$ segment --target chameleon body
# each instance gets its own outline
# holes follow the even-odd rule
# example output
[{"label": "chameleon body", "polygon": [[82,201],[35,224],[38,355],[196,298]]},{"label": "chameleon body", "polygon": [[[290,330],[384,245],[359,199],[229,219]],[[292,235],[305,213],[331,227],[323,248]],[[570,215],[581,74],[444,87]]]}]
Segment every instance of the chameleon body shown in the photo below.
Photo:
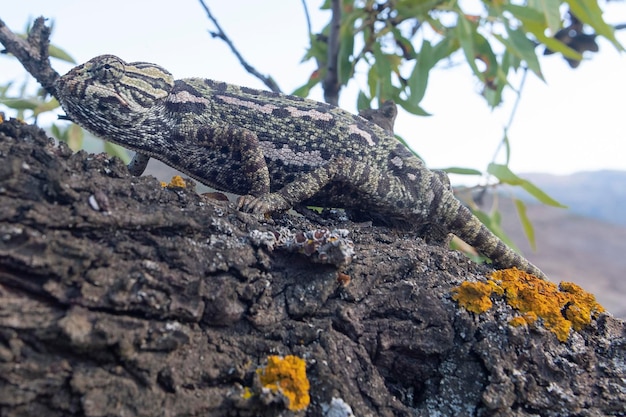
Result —
[{"label": "chameleon body", "polygon": [[141,62],[127,63],[113,55],[102,55],[74,68],[56,81],[57,98],[70,119],[100,137],[136,151],[142,155],[134,170],[141,172],[149,156],[156,158],[209,186],[242,195],[238,202],[240,210],[261,214],[285,210],[300,204],[328,207],[340,207],[371,213],[417,230],[436,230],[446,234],[453,233],[476,248],[499,268],[515,267],[543,278],[544,274],[536,267],[505,245],[459,202],[447,186],[385,128],[334,106],[298,97],[256,90],[201,78],[175,80],[169,72],[158,65]]}]

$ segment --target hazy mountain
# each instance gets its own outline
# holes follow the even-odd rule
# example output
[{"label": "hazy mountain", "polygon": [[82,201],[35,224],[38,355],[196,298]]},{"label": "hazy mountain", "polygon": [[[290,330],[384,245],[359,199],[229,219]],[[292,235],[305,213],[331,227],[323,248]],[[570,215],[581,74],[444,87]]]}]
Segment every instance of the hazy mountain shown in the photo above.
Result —
[{"label": "hazy mountain", "polygon": [[[602,171],[581,172],[564,176],[536,173],[524,174],[520,176],[529,180],[558,201],[568,206],[572,213],[626,226],[626,171],[616,171],[604,170]],[[519,196],[525,199],[533,199],[523,192]]]}]

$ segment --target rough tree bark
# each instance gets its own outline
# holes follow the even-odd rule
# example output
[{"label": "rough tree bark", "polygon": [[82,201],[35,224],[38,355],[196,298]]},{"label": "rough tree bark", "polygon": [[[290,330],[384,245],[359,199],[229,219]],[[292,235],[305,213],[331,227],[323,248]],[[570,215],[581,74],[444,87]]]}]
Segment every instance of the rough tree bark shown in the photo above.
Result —
[{"label": "rough tree bark", "polygon": [[[467,280],[482,280],[489,270],[444,247],[428,245],[409,233],[329,218],[285,215],[262,221],[233,209],[231,204],[197,195],[192,188],[162,187],[154,177],[133,178],[119,159],[79,152],[74,154],[64,145],[55,146],[41,129],[13,120],[0,123],[0,416],[286,416],[290,415],[327,416],[566,416],[626,415],[626,324],[605,313],[562,343],[540,324],[526,328],[507,325],[515,312],[502,301],[478,316],[461,308],[451,299],[452,289]],[[26,41],[17,37],[0,20],[0,40],[53,95],[56,73],[50,66],[47,53],[49,31],[39,17]],[[273,355],[294,355],[305,360],[311,402],[303,411],[294,411],[289,399],[259,375]],[[347,228],[354,243],[354,259],[350,265],[328,252],[327,257],[338,265],[313,263],[322,259],[318,243],[289,246],[272,238],[322,229]],[[305,250],[310,256],[294,252],[293,247]]]},{"label": "rough tree bark", "polygon": [[[624,415],[626,400],[626,325],[606,314],[563,343],[540,325],[529,328],[506,325],[514,312],[503,302],[480,316],[461,309],[451,298],[451,289],[467,279],[481,279],[489,270],[446,248],[426,245],[418,238],[389,229],[323,218],[315,222],[289,214],[263,222],[233,209],[232,204],[201,197],[190,188],[162,187],[154,177],[132,178],[119,159],[79,152],[74,154],[64,145],[55,146],[40,129],[12,120],[0,125],[0,416],[73,416],[342,415],[377,416],[433,415],[504,416]],[[277,247],[272,251],[255,237],[285,227],[293,231],[320,229],[320,221],[328,228],[349,228],[356,252],[352,264],[339,267],[312,263],[312,258]],[[311,405],[298,413],[287,409],[288,402],[280,393],[262,388],[257,370],[265,366],[269,355],[295,355],[305,360],[310,387]]]}]

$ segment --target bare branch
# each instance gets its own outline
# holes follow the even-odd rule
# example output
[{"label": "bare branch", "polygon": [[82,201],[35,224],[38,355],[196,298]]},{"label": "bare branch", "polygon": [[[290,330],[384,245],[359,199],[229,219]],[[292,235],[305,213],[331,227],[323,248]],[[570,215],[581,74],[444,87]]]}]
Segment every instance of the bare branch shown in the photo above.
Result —
[{"label": "bare branch", "polygon": [[342,7],[342,0],[332,0],[331,8],[332,12],[328,41],[327,64],[327,69],[325,78],[322,84],[325,101],[336,106],[338,105],[339,93],[341,86],[339,82],[338,71],[339,34],[340,30]]},{"label": "bare branch", "polygon": [[24,67],[43,87],[50,94],[55,96],[56,90],[53,83],[59,78],[59,74],[51,67],[50,63],[48,50],[51,31],[50,27],[46,26],[44,17],[38,17],[35,21],[26,39],[24,39],[10,30],[2,20],[0,20],[0,41],[6,49],[2,53],[10,53],[14,55]]},{"label": "bare branch", "polygon": [[279,93],[282,92],[280,88],[271,76],[266,76],[262,74],[246,61],[230,39],[221,27],[216,19],[212,14],[210,10],[203,0],[198,0],[204,9],[208,17],[213,23],[217,29],[217,32],[209,32],[212,37],[221,39],[226,43],[237,58],[246,71],[253,75],[263,82],[271,91]]}]

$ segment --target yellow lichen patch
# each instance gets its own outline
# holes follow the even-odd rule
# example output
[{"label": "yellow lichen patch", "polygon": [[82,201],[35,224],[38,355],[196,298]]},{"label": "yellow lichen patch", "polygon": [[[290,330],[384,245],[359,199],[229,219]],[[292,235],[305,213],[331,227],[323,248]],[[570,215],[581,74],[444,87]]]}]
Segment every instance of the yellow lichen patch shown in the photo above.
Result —
[{"label": "yellow lichen patch", "polygon": [[180,176],[179,177],[178,175],[173,177],[168,185],[168,186],[173,187],[185,188],[186,186],[185,180]]},{"label": "yellow lichen patch", "polygon": [[491,295],[503,295],[505,301],[512,307],[521,312],[522,316],[514,318],[508,323],[513,326],[531,325],[540,317],[545,327],[554,333],[560,341],[566,341],[572,327],[578,331],[591,322],[591,317],[605,310],[595,300],[594,296],[588,293],[578,286],[572,283],[562,282],[559,287],[550,282],[542,280],[522,271],[512,268],[494,272],[486,283],[474,283],[466,282],[454,289],[453,299],[469,311],[480,313],[486,311],[491,305]]},{"label": "yellow lichen patch", "polygon": [[460,305],[469,311],[479,314],[486,311],[492,307],[492,302],[490,298],[493,291],[492,286],[488,284],[479,282],[471,283],[473,282],[463,282],[460,286],[455,288],[452,296],[453,300],[457,301]]},{"label": "yellow lichen patch", "polygon": [[303,410],[308,406],[310,401],[309,392],[310,385],[306,375],[306,364],[304,360],[296,356],[289,355],[284,358],[277,356],[269,356],[267,366],[257,371],[263,386],[272,390],[281,392],[288,400],[288,408],[293,411]]},{"label": "yellow lichen patch", "polygon": [[572,322],[573,328],[578,331],[586,325],[590,323],[592,317],[604,311],[604,309],[600,304],[596,302],[595,297],[591,294],[586,292],[579,286],[573,283],[567,282],[562,282],[558,285],[561,291],[569,296],[568,302],[565,306],[565,317]]}]

